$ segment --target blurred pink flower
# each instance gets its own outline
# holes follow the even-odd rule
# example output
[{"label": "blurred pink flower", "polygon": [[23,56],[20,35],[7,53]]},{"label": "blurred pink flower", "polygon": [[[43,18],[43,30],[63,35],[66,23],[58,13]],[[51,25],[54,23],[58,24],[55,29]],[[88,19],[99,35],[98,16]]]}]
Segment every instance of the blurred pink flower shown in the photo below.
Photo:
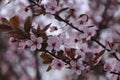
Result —
[{"label": "blurred pink flower", "polygon": [[22,42],[19,42],[19,46],[18,49],[24,50],[26,46],[26,45],[24,41],[20,41]]},{"label": "blurred pink flower", "polygon": [[9,44],[13,44],[14,43],[18,41],[13,37],[10,37],[9,42]]},{"label": "blurred pink flower", "polygon": [[98,27],[91,27],[89,28],[85,28],[83,29],[84,33],[83,34],[85,35],[82,35],[86,37],[86,40],[90,40],[92,36],[93,37],[96,33],[98,29],[96,28]]},{"label": "blurred pink flower", "polygon": [[42,45],[41,47],[41,44],[43,40],[41,37],[36,37],[36,36],[32,34],[30,37],[31,40],[27,40],[26,43],[27,46],[32,48],[29,48],[32,50],[30,51],[35,51],[37,49],[41,49]]},{"label": "blurred pink flower", "polygon": [[89,50],[88,45],[87,43],[83,43],[81,40],[80,43],[78,45],[78,49],[76,49],[75,53],[78,55],[82,55],[80,56],[85,57],[85,53],[88,52],[90,52],[90,48]]},{"label": "blurred pink flower", "polygon": [[54,26],[50,27],[50,32],[53,32],[58,30],[57,26]]},{"label": "blurred pink flower", "polygon": [[75,73],[78,75],[80,75],[82,70],[84,70],[84,68],[83,64],[81,60],[77,60],[79,61],[71,61],[70,63],[72,67],[71,71],[72,70],[71,72],[74,74]]},{"label": "blurred pink flower", "polygon": [[58,1],[54,0],[49,2],[45,5],[46,11],[47,12],[51,14],[55,14],[54,13],[59,10],[59,8],[57,4],[57,2]]},{"label": "blurred pink flower", "polygon": [[104,66],[104,70],[107,71],[111,71],[112,67],[110,64],[111,63],[105,63]]},{"label": "blurred pink flower", "polygon": [[60,61],[62,60],[54,59],[51,64],[51,67],[54,69],[61,70],[64,66],[65,65],[64,62]]},{"label": "blurred pink flower", "polygon": [[59,51],[60,50],[61,42],[57,36],[52,36],[54,37],[50,37],[47,42],[48,44],[47,48],[45,49],[49,50],[53,50],[53,49],[57,51]]},{"label": "blurred pink flower", "polygon": [[62,45],[65,47],[69,48],[70,46],[69,47],[70,43],[70,40],[71,39],[67,38],[65,33],[61,33],[59,37],[59,39]]}]

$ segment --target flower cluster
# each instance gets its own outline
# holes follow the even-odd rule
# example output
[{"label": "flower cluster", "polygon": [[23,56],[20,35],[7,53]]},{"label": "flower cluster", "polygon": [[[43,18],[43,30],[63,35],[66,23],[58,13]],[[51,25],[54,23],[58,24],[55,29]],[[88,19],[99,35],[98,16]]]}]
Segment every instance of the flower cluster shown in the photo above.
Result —
[{"label": "flower cluster", "polygon": [[[72,75],[77,74],[75,75],[80,75],[86,73],[92,73],[92,75],[95,73],[102,74],[100,73],[108,72],[116,75],[120,75],[120,67],[119,69],[120,63],[120,32],[120,28],[114,28],[106,29],[109,28],[105,26],[117,26],[112,23],[116,22],[117,24],[117,19],[115,22],[113,15],[112,11],[110,11],[110,9],[106,10],[107,8],[106,6],[105,11],[106,12],[102,11],[95,13],[96,16],[98,13],[100,19],[97,22],[96,17],[97,16],[94,17],[93,13],[83,14],[80,13],[80,8],[77,7],[81,4],[76,3],[77,0],[76,1],[62,0],[50,0],[46,1],[42,0],[29,0],[31,4],[26,7],[27,10],[30,8],[32,13],[32,16],[27,16],[25,20],[24,21],[22,16],[20,19],[21,15],[14,16],[9,19],[3,18],[1,18],[0,28],[0,32],[5,32],[11,36],[9,41],[9,45],[13,45],[14,44],[18,46],[17,48],[13,46],[7,51],[5,55],[6,61],[8,61],[12,64],[21,61],[17,56],[17,55],[12,53],[18,52],[14,50],[29,51],[30,49],[30,52],[34,53],[34,58],[31,58],[31,64],[27,60],[21,63],[22,66],[30,65],[34,64],[35,61],[35,57],[37,60],[39,52],[41,54],[39,58],[42,58],[44,64],[50,64],[46,71],[50,71],[52,69],[62,70],[62,68],[64,68],[69,69]],[[103,7],[104,4],[111,3],[108,5],[111,9],[114,7],[116,7],[112,4],[116,4],[120,2],[115,2],[111,0],[108,0],[111,2],[109,2],[101,0],[100,1]],[[114,65],[110,65],[112,64],[106,61],[107,58],[112,58]],[[38,67],[39,61],[38,63],[36,59],[36,65],[33,66],[37,68],[36,74],[38,71],[39,73],[39,65]],[[94,4],[90,7],[98,5],[97,4]],[[24,79],[24,75],[20,80]],[[107,32],[106,33],[103,29],[107,30]],[[91,20],[91,16],[92,14],[93,18]],[[99,9],[101,7],[98,4]],[[110,13],[106,16],[104,16],[108,13]],[[116,80],[120,79],[118,77]],[[18,3],[22,5],[24,4]],[[109,22],[107,25],[107,21]],[[100,69],[100,71],[97,70]],[[5,69],[4,72],[6,72]],[[23,22],[25,23],[20,23]]]}]

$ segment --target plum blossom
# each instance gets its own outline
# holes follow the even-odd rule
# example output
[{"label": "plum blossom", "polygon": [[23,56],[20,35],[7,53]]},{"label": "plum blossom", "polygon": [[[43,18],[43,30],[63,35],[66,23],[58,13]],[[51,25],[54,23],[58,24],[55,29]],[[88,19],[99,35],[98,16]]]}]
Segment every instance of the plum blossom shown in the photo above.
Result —
[{"label": "plum blossom", "polygon": [[105,71],[111,71],[112,67],[110,64],[111,63],[105,63],[104,68]]},{"label": "plum blossom", "polygon": [[90,48],[89,50],[87,43],[84,43],[81,41],[78,46],[78,49],[74,52],[78,55],[80,55],[84,57],[86,52],[90,52]]},{"label": "plum blossom", "polygon": [[53,49],[57,51],[59,51],[60,50],[61,42],[57,36],[52,36],[54,37],[50,37],[47,42],[48,44],[47,48],[45,49],[49,50],[53,50]]},{"label": "plum blossom", "polygon": [[55,14],[54,13],[59,10],[59,8],[57,4],[57,1],[54,0],[49,2],[45,5],[46,11],[47,12],[51,14]]},{"label": "plum blossom", "polygon": [[15,37],[10,37],[9,42],[9,44],[13,44],[13,43],[17,42],[17,39],[13,38]]},{"label": "plum blossom", "polygon": [[72,67],[71,70],[73,71],[70,71],[74,73],[72,74],[77,73],[75,74],[80,75],[82,70],[84,70],[84,67],[82,61],[80,59],[77,61],[71,61],[70,63]]},{"label": "plum blossom", "polygon": [[19,42],[19,46],[18,49],[20,49],[24,50],[26,46],[25,42],[24,41],[20,41],[22,42]]},{"label": "plum blossom", "polygon": [[69,48],[70,46],[70,40],[71,39],[67,38],[66,33],[61,33],[59,37],[59,39],[64,47]]},{"label": "plum blossom", "polygon": [[96,33],[98,29],[96,28],[98,27],[93,27],[87,28],[87,27],[82,30],[84,31],[83,36],[87,37],[86,38],[86,40],[90,40],[92,36],[93,37]]},{"label": "plum blossom", "polygon": [[[115,65],[114,69],[119,72],[120,72],[120,61],[115,61]],[[118,56],[119,58],[120,56],[120,55]]]},{"label": "plum blossom", "polygon": [[26,43],[27,46],[30,47],[31,51],[35,51],[37,49],[41,49],[42,45],[41,47],[41,44],[43,40],[41,37],[36,37],[36,36],[32,34],[30,37],[30,40],[27,40]]},{"label": "plum blossom", "polygon": [[112,80],[119,80],[118,77],[120,76],[113,74],[111,78],[109,79]]},{"label": "plum blossom", "polygon": [[60,60],[56,59],[54,59],[51,64],[51,67],[54,69],[60,70],[64,67],[65,63]]},{"label": "plum blossom", "polygon": [[[75,48],[79,45],[78,44],[81,40],[79,37],[80,34],[77,32],[75,32],[70,35],[68,36],[70,37],[69,40],[70,38],[69,43],[69,48],[72,47],[70,48]],[[71,37],[72,35],[72,39]]]},{"label": "plum blossom", "polygon": [[86,24],[87,24],[86,21],[86,19],[87,21],[86,16],[82,18],[78,18],[76,22],[76,26],[80,29],[82,30],[83,26],[84,28]]},{"label": "plum blossom", "polygon": [[87,23],[88,17],[84,15],[80,16],[82,17],[78,17],[76,18],[70,17],[70,23],[71,23],[76,27],[81,30],[85,30],[83,29],[89,25],[88,21]]},{"label": "plum blossom", "polygon": [[98,54],[103,50],[104,50],[100,45],[95,42],[93,42],[93,44],[91,48],[90,49],[90,53],[95,54],[95,55]]},{"label": "plum blossom", "polygon": [[57,26],[54,26],[50,27],[50,32],[53,32],[58,30]]}]

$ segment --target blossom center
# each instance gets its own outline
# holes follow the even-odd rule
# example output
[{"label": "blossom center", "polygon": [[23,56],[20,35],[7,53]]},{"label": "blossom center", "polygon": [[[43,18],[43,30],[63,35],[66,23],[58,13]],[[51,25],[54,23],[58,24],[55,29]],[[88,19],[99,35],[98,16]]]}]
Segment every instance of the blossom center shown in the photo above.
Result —
[{"label": "blossom center", "polygon": [[53,6],[52,5],[50,9],[53,11],[55,10],[55,7]]},{"label": "blossom center", "polygon": [[52,46],[55,47],[56,43],[52,43]]},{"label": "blossom center", "polygon": [[77,41],[79,40],[75,39],[75,43],[79,42]]},{"label": "blossom center", "polygon": [[61,64],[60,63],[56,64],[60,67],[61,67]]},{"label": "blossom center", "polygon": [[36,40],[32,43],[35,45],[39,44],[38,43],[38,41]]},{"label": "blossom center", "polygon": [[90,32],[88,32],[88,35],[91,36],[93,34]]},{"label": "blossom center", "polygon": [[80,70],[80,67],[78,66],[75,67],[76,70]]}]

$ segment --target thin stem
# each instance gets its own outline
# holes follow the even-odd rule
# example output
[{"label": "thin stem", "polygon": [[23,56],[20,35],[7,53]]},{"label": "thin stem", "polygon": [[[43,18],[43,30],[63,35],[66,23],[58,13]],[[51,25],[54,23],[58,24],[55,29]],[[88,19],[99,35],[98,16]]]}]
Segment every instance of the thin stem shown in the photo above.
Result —
[{"label": "thin stem", "polygon": [[65,23],[74,29],[82,33],[85,33],[83,31],[72,25],[74,24],[70,23],[68,22],[70,21],[65,20],[62,18],[57,14],[52,14],[54,15],[56,19],[58,19],[63,22]]},{"label": "thin stem", "polygon": [[37,51],[36,50],[34,55],[35,57],[36,69],[36,80],[41,80],[41,77],[39,69],[39,60],[37,55]]},{"label": "thin stem", "polygon": [[120,71],[119,73],[115,72],[113,72],[113,71],[109,73],[114,74],[115,74],[120,76]]},{"label": "thin stem", "polygon": [[50,53],[52,52],[46,51],[48,53],[52,56],[57,59],[59,59],[66,63],[67,64],[71,64],[69,62],[65,60],[60,58],[54,54]]},{"label": "thin stem", "polygon": [[120,60],[115,53],[112,53],[113,57],[114,56],[119,62]]}]

